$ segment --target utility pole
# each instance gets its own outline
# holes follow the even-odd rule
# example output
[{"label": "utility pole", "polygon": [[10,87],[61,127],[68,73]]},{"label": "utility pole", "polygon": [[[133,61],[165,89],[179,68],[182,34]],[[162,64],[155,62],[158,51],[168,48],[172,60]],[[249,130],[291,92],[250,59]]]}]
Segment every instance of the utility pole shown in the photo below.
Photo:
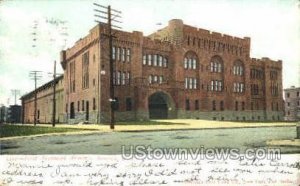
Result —
[{"label": "utility pole", "polygon": [[41,71],[30,71],[29,77],[30,76],[33,81],[34,79],[35,84],[34,97],[34,126],[36,126],[37,120],[37,80],[41,80],[39,79],[43,76],[40,75]]},{"label": "utility pole", "polygon": [[52,126],[55,127],[55,123],[56,109],[56,61],[54,61],[54,65],[53,80],[53,108],[52,113],[53,111],[52,116]]},{"label": "utility pole", "polygon": [[[114,69],[114,64],[112,56],[112,51],[113,45],[112,47],[113,38],[115,38],[114,34],[112,32],[112,27],[116,28],[117,29],[121,29],[121,27],[112,24],[112,22],[121,23],[123,23],[120,21],[115,19],[117,18],[121,18],[120,14],[122,12],[111,8],[111,6],[108,6],[108,7],[100,5],[96,3],[93,4],[99,8],[105,9],[105,11],[104,11],[97,9],[93,9],[97,12],[100,13],[105,14],[104,16],[95,14],[96,17],[101,18],[107,20],[108,31],[109,45],[109,55],[110,75],[110,96],[109,100],[110,104],[110,129],[114,129],[115,127],[115,110],[114,112],[116,102],[114,92],[114,79],[113,74],[115,67]],[[104,22],[99,21],[95,21],[99,23],[99,32],[100,30],[100,24]],[[100,31],[99,33],[99,39],[100,37]]]},{"label": "utility pole", "polygon": [[18,89],[12,89],[11,91],[14,97],[15,102],[14,103],[15,106],[17,103],[16,97],[19,95],[20,95],[20,90]]}]

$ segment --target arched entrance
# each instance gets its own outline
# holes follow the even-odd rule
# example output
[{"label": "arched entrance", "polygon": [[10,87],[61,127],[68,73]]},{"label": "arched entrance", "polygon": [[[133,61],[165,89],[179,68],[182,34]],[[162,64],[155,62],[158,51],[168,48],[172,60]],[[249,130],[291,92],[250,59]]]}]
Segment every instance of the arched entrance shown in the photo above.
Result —
[{"label": "arched entrance", "polygon": [[148,102],[149,118],[152,119],[164,119],[168,118],[168,114],[169,108],[172,108],[171,101],[168,95],[162,92],[157,92],[153,94],[148,98]]}]

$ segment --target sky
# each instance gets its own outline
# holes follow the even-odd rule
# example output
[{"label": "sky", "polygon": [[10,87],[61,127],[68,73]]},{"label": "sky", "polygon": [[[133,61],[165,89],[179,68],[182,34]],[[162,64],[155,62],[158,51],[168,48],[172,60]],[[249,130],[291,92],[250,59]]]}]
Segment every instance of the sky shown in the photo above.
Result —
[{"label": "sky", "polygon": [[[7,105],[14,104],[14,97],[11,90],[15,89],[20,90],[20,96],[34,90],[34,82],[29,75],[30,71],[38,70],[43,77],[37,82],[40,86],[53,78],[49,73],[53,72],[54,60],[58,61],[57,72],[64,73],[59,63],[60,51],[73,46],[76,41],[88,34],[89,30],[96,25],[94,7],[94,2],[105,6],[109,5],[122,12],[122,31],[141,31],[146,35],[166,26],[171,19],[182,19],[185,24],[238,37],[251,37],[251,50],[250,56],[256,58],[268,57],[274,60],[283,60],[283,88],[294,86],[300,87],[300,0],[175,0],[76,0],[0,0],[0,104]],[[17,104],[21,104],[18,99]]]}]

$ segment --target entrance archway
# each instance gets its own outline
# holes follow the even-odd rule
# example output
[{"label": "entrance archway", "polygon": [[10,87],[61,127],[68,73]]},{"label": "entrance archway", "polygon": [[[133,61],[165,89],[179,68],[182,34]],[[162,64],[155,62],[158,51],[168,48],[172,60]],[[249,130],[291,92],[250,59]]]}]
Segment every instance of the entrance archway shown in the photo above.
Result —
[{"label": "entrance archway", "polygon": [[169,112],[168,114],[169,108],[171,108],[172,107],[170,98],[166,93],[162,92],[157,92],[148,97],[148,102],[149,118],[152,119],[167,119],[169,116]]}]

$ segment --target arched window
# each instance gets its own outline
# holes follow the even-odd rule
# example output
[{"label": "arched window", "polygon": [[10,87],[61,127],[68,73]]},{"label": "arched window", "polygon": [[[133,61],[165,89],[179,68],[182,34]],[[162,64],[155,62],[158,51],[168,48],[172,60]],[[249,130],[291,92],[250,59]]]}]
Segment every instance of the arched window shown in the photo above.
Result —
[{"label": "arched window", "polygon": [[215,57],[212,57],[210,65],[210,70],[211,72],[215,72],[219,73],[223,72],[223,62],[221,58],[222,57],[217,56],[213,56]]},{"label": "arched window", "polygon": [[245,75],[244,74],[244,66],[242,61],[238,60],[234,62],[233,70],[233,74],[239,76]]},{"label": "arched window", "polygon": [[197,69],[198,67],[198,63],[197,65],[198,58],[195,52],[190,51],[186,53],[184,59],[184,69]]}]

